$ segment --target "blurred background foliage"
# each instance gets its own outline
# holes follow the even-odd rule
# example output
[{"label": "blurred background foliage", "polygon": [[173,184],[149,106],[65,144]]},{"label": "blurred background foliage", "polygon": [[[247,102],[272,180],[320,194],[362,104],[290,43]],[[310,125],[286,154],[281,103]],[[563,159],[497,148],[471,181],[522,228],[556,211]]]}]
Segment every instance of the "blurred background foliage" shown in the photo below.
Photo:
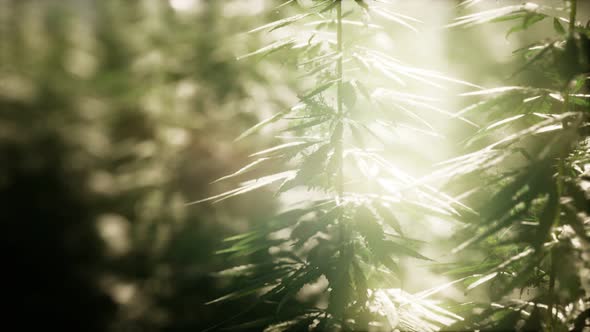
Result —
[{"label": "blurred background foliage", "polygon": [[[0,189],[2,229],[0,254],[4,263],[4,302],[10,307],[7,319],[23,329],[57,326],[84,331],[198,331],[217,323],[248,303],[249,299],[219,306],[203,304],[223,294],[231,281],[215,278],[211,273],[227,266],[215,253],[223,237],[246,230],[279,208],[271,191],[260,191],[215,205],[190,205],[186,203],[233,187],[231,183],[209,185],[212,181],[244,164],[248,153],[266,147],[276,138],[266,132],[237,143],[232,142],[242,131],[281,108],[290,107],[297,99],[297,72],[286,54],[255,60],[235,61],[237,56],[259,48],[270,40],[265,34],[247,35],[243,32],[289,13],[270,10],[281,2],[266,0],[0,0]],[[457,1],[398,1],[400,11],[425,21],[419,33],[401,32],[392,50],[409,64],[440,70],[453,76],[489,87],[498,86],[518,66],[510,51],[552,33],[551,23],[539,24],[525,34],[505,36],[506,26],[500,24],[469,29],[446,30],[441,27],[455,17]],[[451,121],[445,123],[448,139],[423,153],[438,161],[458,153],[456,143],[473,133],[466,127]],[[424,278],[409,278],[409,287],[419,290],[447,279],[423,273]],[[448,108],[460,110],[463,102],[454,97],[459,91],[435,92]],[[432,238],[448,236],[443,227],[412,230]],[[588,17],[588,3],[581,2],[579,18]],[[434,246],[429,253],[449,249]]]},{"label": "blurred background foliage", "polygon": [[73,330],[177,331],[198,330],[222,319],[226,312],[202,304],[219,294],[221,285],[209,275],[221,265],[212,253],[222,237],[246,229],[248,223],[272,212],[274,206],[268,193],[260,193],[243,200],[229,202],[220,207],[184,206],[188,200],[208,195],[210,181],[228,172],[245,157],[245,151],[261,143],[254,139],[235,147],[230,141],[257,119],[259,113],[283,104],[287,81],[261,73],[281,64],[269,63],[263,68],[236,62],[234,53],[249,45],[233,43],[230,38],[264,15],[240,1],[202,1],[194,11],[177,13],[167,1],[0,1],[1,28],[0,63],[0,186],[3,225],[2,254],[8,279],[6,303],[19,315],[11,317],[21,327],[60,326]]}]

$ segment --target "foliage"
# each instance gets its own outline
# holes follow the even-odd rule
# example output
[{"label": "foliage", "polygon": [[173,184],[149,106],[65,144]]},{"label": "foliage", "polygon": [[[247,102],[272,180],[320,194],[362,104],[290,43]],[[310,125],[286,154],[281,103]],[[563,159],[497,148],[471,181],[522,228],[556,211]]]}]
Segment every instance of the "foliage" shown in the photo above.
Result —
[{"label": "foliage", "polygon": [[[233,221],[238,216],[254,220],[273,211],[274,205],[227,204],[221,209],[184,206],[188,198],[208,195],[208,183],[246,158],[241,148],[228,155],[219,137],[233,136],[254,121],[253,110],[269,105],[283,105],[281,98],[267,100],[248,91],[266,83],[283,90],[285,83],[260,78],[261,70],[233,61],[234,48],[217,46],[218,40],[228,38],[238,29],[259,20],[243,14],[232,19],[232,25],[223,24],[218,0],[193,13],[176,13],[167,1],[34,1],[9,0],[0,2],[0,190],[3,232],[1,251],[7,277],[4,300],[11,311],[5,324],[19,326],[24,330],[61,329],[85,331],[199,331],[224,317],[223,313],[203,305],[207,298],[219,296],[221,284],[207,272],[221,267],[221,258],[209,255],[220,238],[240,229]],[[244,304],[238,301],[225,309],[236,310]],[[270,193],[260,193],[251,199],[264,200]],[[260,41],[252,39],[249,45],[258,45]],[[234,126],[221,125],[230,120]]]},{"label": "foliage", "polygon": [[[589,318],[588,185],[589,36],[586,1],[519,1],[265,0],[26,0],[0,0],[0,191],[3,227],[1,252],[7,277],[5,299],[10,309],[7,324],[35,330],[56,326],[87,331],[199,331],[205,328],[256,331],[386,330],[466,330],[583,331]],[[449,70],[478,84],[472,84],[417,67],[428,58],[438,68],[456,62]],[[512,64],[499,55],[508,47],[515,49]],[[187,206],[186,201],[209,196],[207,203]],[[431,32],[427,24],[447,24],[447,28]],[[467,105],[461,112],[452,111],[455,103]],[[450,11],[460,12],[455,20],[447,19]],[[237,137],[231,149],[227,137]],[[217,240],[234,233],[220,245]]]},{"label": "foliage", "polygon": [[[511,79],[535,69],[545,77],[535,85],[524,84],[482,89],[462,94],[467,98],[485,98],[454,115],[440,109],[426,97],[402,92],[407,79],[438,87],[438,81],[468,84],[429,71],[408,67],[389,55],[361,44],[373,29],[379,29],[377,16],[413,30],[417,20],[393,11],[387,1],[358,1],[318,0],[303,9],[302,13],[255,28],[250,32],[271,31],[295,24],[306,28],[242,57],[258,57],[286,51],[297,60],[305,78],[315,84],[299,97],[299,104],[259,123],[240,139],[271,123],[286,119],[286,142],[251,155],[258,159],[228,177],[238,176],[267,162],[286,166],[285,171],[244,182],[239,188],[204,199],[219,201],[279,182],[278,194],[303,186],[314,191],[306,201],[275,216],[259,229],[227,239],[229,247],[219,252],[233,256],[254,255],[251,264],[229,270],[246,278],[248,286],[211,302],[225,301],[256,293],[259,297],[258,303],[273,304],[276,314],[240,326],[266,326],[265,331],[328,330],[365,330],[372,326],[422,331],[439,329],[544,330],[555,331],[582,330],[588,315],[588,213],[587,180],[588,140],[587,120],[590,59],[589,30],[576,22],[576,1],[566,1],[563,9],[532,3],[511,5],[459,17],[449,27],[478,25],[493,22],[514,22],[506,37],[549,19],[558,37],[540,41],[514,52],[526,60]],[[420,113],[425,110],[443,113],[479,129],[464,145],[469,152],[440,164],[435,172],[417,180],[383,157],[383,151],[395,149],[374,125],[405,126],[433,135],[439,135]],[[456,263],[439,265],[439,272],[461,278],[415,295],[406,294],[391,277],[400,278],[399,258],[406,256],[429,260],[416,250],[415,240],[405,237],[400,215],[418,212],[460,220],[463,226],[454,235]],[[424,299],[449,287],[465,284],[465,293],[486,285],[494,288],[489,300],[454,305],[467,319]],[[320,301],[296,302],[310,285],[320,285]],[[447,189],[472,206],[473,210],[428,183],[448,181]],[[465,117],[477,112],[487,114],[488,124],[480,127]],[[375,75],[397,82],[401,88],[393,90],[380,87]],[[479,0],[460,3],[465,9],[474,6]],[[482,260],[473,261],[476,252],[485,253]],[[279,7],[296,3],[289,0]]]},{"label": "foliage", "polygon": [[[458,232],[455,239],[462,243],[453,250],[457,254],[470,248],[477,248],[486,253],[484,259],[466,264],[468,255],[463,257],[450,273],[469,277],[468,291],[485,284],[493,288],[491,302],[473,303],[478,313],[471,318],[453,325],[454,329],[581,331],[588,316],[588,233],[588,196],[586,182],[588,147],[588,73],[590,69],[590,30],[576,21],[576,1],[565,1],[562,9],[532,3],[504,7],[459,17],[450,27],[505,21],[515,22],[508,34],[526,29],[544,20],[551,20],[557,37],[533,43],[514,52],[526,61],[514,76],[537,70],[543,74],[543,79],[528,85],[507,86],[464,93],[466,97],[484,98],[460,113],[486,112],[489,122],[467,142],[469,153],[448,161],[432,177],[448,177],[456,190],[474,190],[461,197],[468,198],[470,194],[484,191],[473,178],[484,179],[488,198],[480,203],[473,201],[477,215],[463,215],[464,229]],[[514,133],[504,134],[509,127]]]},{"label": "foliage", "polygon": [[[423,115],[431,112],[451,116],[472,126],[477,126],[473,122],[437,107],[429,97],[403,92],[408,80],[435,88],[447,83],[474,85],[447,77],[437,72],[412,67],[362,42],[370,39],[375,30],[381,29],[377,17],[413,31],[418,20],[394,11],[388,1],[364,1],[316,0],[306,5],[291,1],[284,2],[279,8],[290,6],[302,7],[302,12],[252,29],[250,33],[269,32],[295,25],[299,26],[275,42],[238,58],[264,57],[279,52],[289,61],[294,61],[302,72],[301,79],[310,87],[299,95],[299,102],[291,108],[281,111],[257,124],[238,138],[241,139],[272,123],[282,122],[283,143],[252,154],[252,162],[220,180],[241,176],[264,165],[282,171],[243,182],[239,187],[196,202],[219,202],[273,184],[278,186],[277,195],[301,188],[308,191],[307,199],[291,206],[252,231],[226,239],[228,247],[218,252],[232,258],[250,256],[250,263],[220,273],[243,278],[245,283],[233,292],[211,301],[211,305],[255,294],[259,297],[253,305],[219,325],[239,327],[266,326],[266,331],[325,330],[365,330],[372,326],[385,329],[400,327],[406,330],[431,331],[463,319],[429,300],[438,290],[412,295],[402,290],[400,260],[405,257],[423,260],[430,260],[416,250],[420,240],[406,237],[402,220],[410,221],[418,215],[432,215],[458,219],[460,210],[469,209],[455,199],[418,180],[384,157],[382,153],[400,151],[389,131],[404,128],[434,136],[440,136]],[[274,307],[274,314],[251,322],[235,323],[255,306],[270,304]],[[384,88],[384,82],[394,82],[400,88],[395,90]]]}]

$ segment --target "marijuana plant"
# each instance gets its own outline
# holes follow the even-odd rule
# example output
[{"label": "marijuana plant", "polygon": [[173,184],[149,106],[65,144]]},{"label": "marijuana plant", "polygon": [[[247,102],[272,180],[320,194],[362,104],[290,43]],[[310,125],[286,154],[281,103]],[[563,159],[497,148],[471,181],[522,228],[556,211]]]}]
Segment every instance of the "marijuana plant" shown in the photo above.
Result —
[{"label": "marijuana plant", "polygon": [[[426,214],[444,218],[460,218],[459,211],[469,209],[455,199],[414,178],[385,156],[400,151],[391,132],[400,128],[437,136],[436,127],[424,115],[429,112],[452,116],[475,127],[473,122],[435,106],[431,98],[406,92],[407,80],[431,87],[440,87],[442,83],[468,84],[432,71],[411,67],[370,45],[375,34],[387,35],[379,20],[385,20],[414,31],[419,21],[392,10],[392,2],[384,0],[324,0],[302,1],[287,0],[275,9],[298,9],[299,13],[253,29],[252,33],[297,27],[271,44],[241,57],[243,59],[283,52],[287,59],[296,58],[303,84],[310,88],[299,96],[299,102],[289,109],[280,111],[246,131],[238,139],[242,139],[272,123],[282,123],[282,143],[252,154],[253,162],[219,180],[237,177],[259,168],[284,170],[243,182],[235,189],[201,200],[218,202],[269,185],[278,184],[277,194],[300,188],[308,189],[307,200],[292,204],[258,228],[225,240],[229,247],[218,252],[232,258],[249,257],[248,263],[219,273],[243,278],[241,288],[209,303],[213,304],[255,294],[258,299],[251,307],[223,323],[243,328],[263,326],[265,331],[334,330],[368,330],[370,326],[401,330],[432,331],[459,321],[460,317],[435,304],[429,298],[442,288],[434,288],[415,295],[402,290],[402,271],[399,258],[429,259],[418,252],[419,241],[408,237],[404,231],[407,222]],[[243,316],[257,306],[271,306],[274,314],[244,322]],[[319,290],[309,299],[304,299],[312,283]],[[398,86],[395,90],[387,88],[392,82]]]},{"label": "marijuana plant", "polygon": [[[590,69],[590,30],[576,21],[576,0],[563,1],[564,6],[557,8],[534,3],[507,6],[459,17],[449,26],[468,26],[493,22],[515,22],[507,34],[525,30],[534,25],[550,19],[556,35],[513,52],[525,58],[524,64],[509,80],[519,79],[524,83],[465,93],[466,97],[484,98],[459,113],[485,112],[490,122],[467,141],[468,153],[447,162],[432,177],[450,177],[453,190],[466,190],[464,197],[469,205],[469,195],[489,189],[487,200],[471,200],[478,213],[460,215],[466,226],[455,237],[463,242],[454,250],[457,255],[469,249],[478,248],[485,253],[483,260],[473,261],[473,251],[448,273],[463,276],[469,283],[468,290],[484,285],[493,285],[490,302],[469,304],[480,313],[453,325],[453,329],[552,331],[582,331],[590,314],[589,288],[590,272],[589,258],[590,238],[588,192],[589,146],[588,117],[590,98],[588,81]],[[467,7],[480,1],[471,0],[462,2]]]}]

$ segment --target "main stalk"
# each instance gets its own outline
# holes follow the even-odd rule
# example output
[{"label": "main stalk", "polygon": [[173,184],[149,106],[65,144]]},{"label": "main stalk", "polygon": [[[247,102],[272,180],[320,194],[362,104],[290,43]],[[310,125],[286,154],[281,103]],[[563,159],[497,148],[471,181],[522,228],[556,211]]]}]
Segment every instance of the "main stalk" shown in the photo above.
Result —
[{"label": "main stalk", "polygon": [[[348,227],[342,206],[338,219],[339,237],[336,244],[339,248],[339,255],[338,262],[335,267],[335,273],[330,281],[331,292],[328,310],[334,319],[333,323],[340,324],[343,322],[347,305],[350,299],[350,285],[349,268],[352,262],[353,254],[353,249],[351,243],[351,229]],[[337,92],[336,99],[337,116],[334,134],[335,146],[335,156],[339,162],[337,166],[335,186],[337,204],[342,205],[342,201],[344,194],[344,178],[343,176],[344,160],[343,146],[344,132],[343,127],[345,115],[342,96],[343,90],[343,42],[342,19],[342,0],[335,0],[338,2],[336,6],[337,32],[337,51],[339,54],[336,65]]]},{"label": "main stalk", "polygon": [[[554,315],[556,294],[555,287],[558,270],[557,269],[557,258],[556,248],[551,249],[550,262],[548,297],[548,331],[552,332],[555,331],[555,320],[557,315],[555,313]],[[565,173],[565,164],[564,159],[567,157],[562,153],[558,161],[557,174],[557,206],[553,222],[554,227],[560,224],[561,209],[560,200],[563,193],[563,177]],[[577,13],[577,0],[569,0],[570,12],[568,32],[569,38],[574,38],[575,30],[575,25]],[[568,112],[570,105],[570,97],[569,87],[571,80],[565,83],[564,93],[565,97],[564,104],[564,112]]]},{"label": "main stalk", "polygon": [[337,106],[338,121],[337,128],[341,128],[335,133],[340,136],[337,139],[337,145],[335,151],[338,155],[338,159],[340,160],[340,164],[338,165],[337,174],[336,186],[338,202],[342,200],[343,193],[343,123],[344,115],[342,93],[343,67],[343,55],[342,10],[342,1],[338,0],[339,4],[336,6],[337,14],[337,50],[340,56],[338,58],[336,66],[337,84],[337,96],[336,100]]},{"label": "main stalk", "polygon": [[570,8],[569,30],[569,32],[570,36],[574,34],[575,30],[575,26],[577,11],[577,0],[569,0]]}]

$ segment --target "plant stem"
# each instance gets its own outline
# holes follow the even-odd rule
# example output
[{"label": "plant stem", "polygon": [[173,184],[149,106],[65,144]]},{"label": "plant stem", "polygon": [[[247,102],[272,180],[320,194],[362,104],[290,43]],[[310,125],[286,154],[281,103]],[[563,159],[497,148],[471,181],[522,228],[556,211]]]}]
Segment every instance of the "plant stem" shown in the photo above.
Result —
[{"label": "plant stem", "polygon": [[[349,299],[349,287],[348,272],[352,261],[353,253],[352,246],[350,242],[351,237],[350,230],[345,219],[343,210],[341,210],[338,218],[339,234],[339,256],[329,306],[329,310],[336,321],[344,322],[344,312]],[[344,136],[343,125],[345,114],[344,114],[342,94],[343,66],[342,60],[343,44],[342,21],[342,0],[337,0],[336,12],[337,18],[337,50],[341,55],[338,59],[336,64],[337,94],[336,98],[337,110],[337,117],[335,133],[336,144],[335,148],[336,158],[340,161],[337,166],[336,183],[336,200],[340,205],[344,194],[343,181],[344,181],[343,172],[344,165],[343,160],[343,142]]]},{"label": "plant stem", "polygon": [[[548,321],[547,323],[549,331],[555,331],[555,326],[554,325],[555,321],[553,312],[555,305],[555,284],[557,271],[556,264],[557,255],[555,248],[552,248],[550,258],[548,296]],[[565,165],[564,160],[566,156],[562,153],[558,160],[556,183],[557,197],[557,205],[556,212],[554,217],[553,226],[558,226],[560,222],[561,209],[560,204],[561,197],[563,194],[563,178],[565,170]],[[570,37],[573,37],[575,30],[575,23],[577,11],[577,0],[569,0],[568,2],[570,6],[570,13],[568,33]],[[569,95],[569,81],[565,83],[564,92],[564,101],[563,112],[565,113],[569,111],[570,104]],[[563,123],[564,128],[567,128],[567,123]]]},{"label": "plant stem", "polygon": [[569,35],[572,36],[575,31],[575,24],[577,12],[577,0],[569,0],[570,5],[570,9],[569,28]]},{"label": "plant stem", "polygon": [[556,269],[556,264],[555,260],[557,259],[555,249],[553,249],[550,256],[550,270],[549,291],[548,289],[549,295],[548,311],[549,319],[548,325],[549,327],[548,331],[555,331],[554,324],[554,316],[553,312],[554,308],[554,300]]},{"label": "plant stem", "polygon": [[[555,283],[557,271],[556,266],[557,255],[556,254],[556,248],[551,248],[549,273],[548,302],[548,323],[549,331],[555,331],[554,322],[554,314],[553,314],[555,298]],[[557,205],[553,222],[553,227],[559,226],[560,222],[560,216],[561,212],[560,205],[560,201],[563,190],[562,178],[564,170],[564,157],[563,155],[559,157],[557,175],[556,179],[557,183],[556,189],[557,201]]]},{"label": "plant stem", "polygon": [[[338,80],[337,87],[337,101],[338,126],[343,126],[344,112],[343,108],[342,89],[343,70],[342,59],[343,46],[342,35],[342,1],[340,0],[336,8],[337,12],[337,50],[340,55],[337,61],[336,75]],[[339,154],[338,158],[341,162],[338,166],[336,184],[338,202],[342,199],[343,193],[343,130],[339,130],[337,141],[337,145],[335,149],[335,153]]]},{"label": "plant stem", "polygon": [[[338,159],[340,162],[338,166],[336,183],[337,201],[340,203],[342,199],[344,191],[344,155],[343,151],[344,129],[344,114],[342,93],[343,77],[343,63],[342,59],[343,47],[342,16],[342,0],[338,0],[337,11],[337,50],[340,55],[337,61],[336,75],[338,80],[337,87],[337,107],[338,121],[337,126],[341,129],[337,131],[338,136],[335,151],[338,155]],[[340,221],[340,228],[342,245],[347,249],[350,238],[349,231],[344,219],[341,214]],[[349,253],[341,252],[341,256],[348,256]]]}]

